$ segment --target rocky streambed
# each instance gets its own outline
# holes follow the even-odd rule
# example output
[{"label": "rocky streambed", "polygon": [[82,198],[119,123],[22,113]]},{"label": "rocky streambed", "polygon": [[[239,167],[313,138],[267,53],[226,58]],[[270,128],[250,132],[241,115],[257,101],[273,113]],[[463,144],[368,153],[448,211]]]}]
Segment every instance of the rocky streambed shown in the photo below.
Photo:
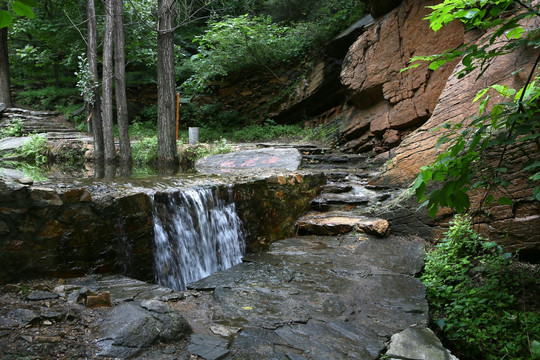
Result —
[{"label": "rocky streambed", "polygon": [[[4,191],[2,207],[7,230],[3,234],[2,267],[11,279],[16,278],[17,268],[25,275],[33,274],[33,280],[12,281],[5,277],[0,292],[0,357],[8,359],[106,359],[111,358],[172,359],[378,359],[382,357],[402,359],[448,359],[450,355],[427,327],[428,313],[424,287],[415,276],[423,267],[424,242],[420,237],[393,233],[394,218],[373,217],[376,210],[396,197],[400,190],[368,185],[372,173],[356,159],[353,167],[328,166],[332,158],[321,154],[324,173],[314,171],[314,158],[309,158],[311,172],[285,172],[231,187],[238,212],[250,240],[241,263],[188,285],[188,290],[180,291],[124,276],[130,274],[144,280],[152,277],[151,242],[152,199],[144,192],[132,193],[126,189],[120,198],[103,191],[99,197],[90,187],[71,187],[43,190],[21,185],[15,192]],[[74,276],[79,270],[87,273],[93,270],[113,270],[118,275],[102,274],[66,278],[61,272]],[[96,232],[77,228],[77,220],[88,225],[95,215],[100,215]],[[64,261],[57,255],[52,263],[49,257],[68,248]],[[125,248],[119,250],[119,238],[130,239]],[[30,250],[24,257],[17,251]],[[70,245],[74,233],[76,242]]]}]

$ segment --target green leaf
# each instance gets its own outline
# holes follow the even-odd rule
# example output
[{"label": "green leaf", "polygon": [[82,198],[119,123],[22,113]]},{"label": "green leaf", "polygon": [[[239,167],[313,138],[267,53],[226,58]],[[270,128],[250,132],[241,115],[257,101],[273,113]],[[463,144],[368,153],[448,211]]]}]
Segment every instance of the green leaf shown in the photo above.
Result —
[{"label": "green leaf", "polygon": [[489,89],[490,88],[486,88],[484,89],[479,91],[475,97],[473,101],[473,103],[477,101],[485,95]]},{"label": "green leaf", "polygon": [[12,6],[14,12],[18,15],[27,17],[32,19],[36,17],[32,9],[28,6],[24,4],[20,1],[15,1]]},{"label": "green leaf", "polygon": [[448,59],[440,59],[435,61],[434,61],[430,63],[429,68],[429,69],[434,71],[436,70],[448,62]]},{"label": "green leaf", "polygon": [[436,216],[438,209],[437,203],[433,203],[429,208],[429,215],[432,219],[433,218]]},{"label": "green leaf", "polygon": [[510,207],[513,203],[512,200],[507,197],[502,197],[498,199],[498,204],[503,205],[510,205]]},{"label": "green leaf", "polygon": [[441,329],[445,327],[444,326],[446,325],[446,322],[442,319],[438,319],[436,322],[436,323]]},{"label": "green leaf", "polygon": [[510,40],[515,39],[520,39],[524,32],[524,30],[522,27],[518,27],[516,28],[511,30],[505,33],[506,37]]},{"label": "green leaf", "polygon": [[0,28],[6,27],[10,25],[12,23],[13,19],[12,15],[8,12],[3,10],[0,10]]}]

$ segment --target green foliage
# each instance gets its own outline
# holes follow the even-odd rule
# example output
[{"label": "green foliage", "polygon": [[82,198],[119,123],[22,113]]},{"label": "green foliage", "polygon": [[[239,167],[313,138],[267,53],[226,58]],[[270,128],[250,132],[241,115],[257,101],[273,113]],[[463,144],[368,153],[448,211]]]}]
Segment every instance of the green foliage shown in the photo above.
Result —
[{"label": "green foliage", "polygon": [[144,122],[135,120],[129,127],[130,138],[134,139],[148,137],[157,136],[157,121],[151,122],[153,121],[146,121]]},{"label": "green foliage", "polygon": [[[495,199],[491,192],[498,188],[502,191],[511,184],[505,173],[509,172],[504,161],[511,151],[520,151],[529,159],[523,163],[522,171],[528,174],[532,185],[540,179],[540,163],[536,157],[525,149],[527,145],[539,139],[540,117],[538,75],[534,76],[537,68],[533,67],[525,86],[518,90],[497,84],[480,91],[474,100],[479,102],[479,115],[466,120],[470,123],[444,124],[445,134],[438,140],[437,149],[443,149],[434,163],[422,168],[412,188],[416,194],[417,200],[427,206],[432,217],[437,213],[438,206],[447,206],[461,212],[470,208],[469,190],[482,188],[488,189],[481,205],[488,205]],[[429,61],[431,69],[435,70],[445,63],[458,57],[462,57],[463,68],[457,75],[461,77],[472,72],[475,68],[480,68],[480,77],[490,64],[493,58],[519,49],[526,46],[540,46],[539,29],[526,30],[517,22],[528,17],[538,16],[538,5],[519,9],[523,11],[508,16],[507,12],[514,1],[491,1],[485,0],[475,1],[447,0],[441,4],[430,7],[434,10],[426,19],[430,20],[431,27],[436,31],[442,26],[456,19],[462,21],[467,28],[475,27],[494,30],[481,44],[465,44],[461,48],[448,51],[440,55],[425,56],[412,59],[414,68],[419,65],[418,61]],[[504,100],[487,111],[490,90]],[[484,153],[497,153],[498,159],[493,165],[483,161]],[[426,195],[427,185],[431,182],[440,182],[445,184]],[[500,205],[512,205],[511,195],[496,199]],[[534,198],[540,201],[540,191],[537,185],[534,190]],[[496,42],[502,45],[496,47],[491,46]]]},{"label": "green foliage", "polygon": [[52,86],[38,89],[33,89],[21,91],[15,94],[15,101],[20,104],[34,109],[53,110],[57,107],[68,106],[72,105],[75,103],[81,103],[77,89],[73,88],[59,88]]},{"label": "green foliage", "polygon": [[532,291],[540,286],[538,268],[532,271],[514,266],[511,254],[505,253],[496,243],[485,240],[472,230],[469,217],[463,216],[456,216],[444,238],[426,257],[425,269],[421,279],[425,285],[433,321],[442,335],[454,348],[460,358],[477,359],[531,359],[537,350],[534,344],[540,340],[540,313],[527,310],[528,304],[519,296],[525,291]]},{"label": "green foliage", "polygon": [[268,118],[263,125],[250,125],[238,130],[234,131],[231,138],[235,141],[257,141],[284,138],[301,138],[305,135],[303,128],[299,125],[278,125]]},{"label": "green foliage", "polygon": [[[288,1],[274,0],[254,5],[255,1],[251,1],[250,15],[254,13],[253,9],[260,9],[261,14],[255,15],[225,16],[208,22],[208,28],[203,35],[195,36],[194,42],[198,44],[198,53],[185,61],[177,71],[183,81],[183,91],[190,93],[200,92],[208,82],[224,76],[237,74],[243,72],[258,71],[262,68],[273,74],[273,70],[283,64],[289,64],[305,56],[319,45],[360,18],[364,10],[364,5],[360,2],[351,0],[343,1]],[[272,16],[276,16],[278,20],[287,21],[279,23],[274,21]]]},{"label": "green foliage", "polygon": [[158,114],[157,105],[154,105],[147,107],[140,111],[138,115],[136,116],[135,121],[138,122],[148,122],[157,124],[157,118]]},{"label": "green foliage", "polygon": [[225,108],[224,104],[220,102],[216,102],[201,106],[191,103],[182,105],[180,113],[180,124],[185,127],[198,127],[206,129],[213,129],[217,132],[224,132],[232,128],[239,127],[245,123],[245,118],[233,110]]},{"label": "green foliage", "polygon": [[21,149],[17,151],[18,154],[24,156],[29,162],[39,166],[47,163],[47,154],[49,150],[49,147],[47,143],[47,139],[43,136],[39,134],[34,134],[30,136],[30,140],[24,143]]},{"label": "green foliage", "polygon": [[153,163],[157,158],[157,136],[152,137],[143,138],[136,142],[132,146],[132,156],[133,164],[141,166],[147,165]]},{"label": "green foliage", "polygon": [[195,146],[188,146],[181,155],[181,157],[184,163],[194,164],[197,160],[207,156],[219,154],[223,154],[231,152],[231,148],[226,139],[215,140],[212,144],[207,145],[199,144]]},{"label": "green foliage", "polygon": [[99,83],[93,79],[93,75],[89,67],[86,57],[82,56],[79,56],[79,71],[75,72],[77,79],[77,83],[76,85],[79,90],[80,94],[83,98],[86,103],[93,105],[95,101],[95,91],[98,87]]},{"label": "green foliage", "polygon": [[209,29],[202,35],[194,38],[198,45],[198,54],[191,57],[192,67],[196,73],[183,84],[184,89],[189,93],[202,90],[207,82],[221,76],[252,70],[256,67],[267,66],[274,66],[282,62],[293,59],[291,54],[297,51],[301,43],[301,39],[290,36],[292,33],[291,28],[274,24],[270,17],[251,17],[245,15],[237,17],[229,17],[209,23]]},{"label": "green foliage", "polygon": [[24,126],[22,120],[18,119],[16,119],[8,126],[0,130],[0,138],[13,137],[19,137],[23,136],[23,130]]},{"label": "green foliage", "polygon": [[455,49],[450,49],[440,54],[413,57],[409,68],[418,66],[425,61],[430,62],[429,69],[435,70],[450,61],[460,58],[464,68],[456,75],[460,78],[470,73],[476,68],[481,67],[480,77],[490,65],[491,60],[495,57],[513,52],[520,48],[540,45],[540,29],[525,29],[519,21],[538,15],[539,5],[516,9],[512,8],[516,1],[510,0],[446,0],[442,3],[434,6],[427,6],[433,10],[425,19],[430,21],[430,27],[437,32],[441,27],[455,20],[460,21],[464,24],[466,29],[477,28],[484,30],[495,30],[482,40],[479,44],[473,43],[466,43]]}]

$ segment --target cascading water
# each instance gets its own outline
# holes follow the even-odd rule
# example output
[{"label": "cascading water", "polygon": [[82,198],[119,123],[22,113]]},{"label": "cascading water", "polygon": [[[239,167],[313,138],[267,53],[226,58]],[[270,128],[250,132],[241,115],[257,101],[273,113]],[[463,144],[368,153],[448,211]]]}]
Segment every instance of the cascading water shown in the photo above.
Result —
[{"label": "cascading water", "polygon": [[232,200],[232,190],[228,192],[228,201],[220,198],[216,189],[208,188],[196,188],[174,193],[161,193],[154,195],[154,237],[155,247],[154,254],[156,283],[178,290],[185,290],[188,283],[196,281],[217,271],[224,270],[241,262],[245,246],[242,223],[236,212],[235,204]]}]

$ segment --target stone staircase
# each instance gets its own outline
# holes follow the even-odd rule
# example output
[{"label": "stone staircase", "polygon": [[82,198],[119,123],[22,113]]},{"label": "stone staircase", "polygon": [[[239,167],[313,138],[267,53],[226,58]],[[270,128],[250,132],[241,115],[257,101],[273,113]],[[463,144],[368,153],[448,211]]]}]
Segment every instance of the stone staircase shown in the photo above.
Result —
[{"label": "stone staircase", "polygon": [[29,135],[36,134],[43,134],[49,142],[58,143],[63,143],[67,142],[84,144],[92,141],[91,137],[84,133],[78,132],[72,123],[67,122],[62,114],[56,112],[44,111],[34,111],[18,108],[5,108],[0,114],[0,130],[10,127],[20,122],[22,129],[21,131],[23,136],[18,138],[12,138],[0,139],[0,150],[9,151],[24,144],[28,139]]},{"label": "stone staircase", "polygon": [[393,199],[399,193],[398,189],[373,186],[369,184],[370,173],[359,174],[342,172],[328,174],[328,183],[322,187],[321,194],[310,202],[311,211],[299,219],[296,224],[298,234],[333,235],[341,235],[354,231],[358,231],[382,237],[388,233],[389,225],[387,220],[373,217],[372,212],[385,201]]},{"label": "stone staircase", "polygon": [[22,123],[22,134],[27,135],[37,133],[47,133],[48,139],[51,140],[61,140],[75,137],[76,138],[84,135],[77,131],[73,124],[67,122],[62,114],[56,112],[46,111],[35,111],[18,108],[6,108],[1,115],[0,120],[0,128],[6,128],[18,122]]},{"label": "stone staircase", "polygon": [[320,195],[311,201],[309,212],[297,220],[296,226],[298,235],[341,235],[357,231],[384,238],[389,232],[389,225],[388,220],[374,217],[372,213],[374,209],[384,202],[395,198],[402,190],[370,184],[370,179],[378,174],[376,167],[367,155],[349,154],[339,153],[332,149],[319,147],[315,145],[297,144],[259,144],[260,147],[289,148],[296,148],[302,155],[301,169],[324,172],[328,183],[322,187]]}]

